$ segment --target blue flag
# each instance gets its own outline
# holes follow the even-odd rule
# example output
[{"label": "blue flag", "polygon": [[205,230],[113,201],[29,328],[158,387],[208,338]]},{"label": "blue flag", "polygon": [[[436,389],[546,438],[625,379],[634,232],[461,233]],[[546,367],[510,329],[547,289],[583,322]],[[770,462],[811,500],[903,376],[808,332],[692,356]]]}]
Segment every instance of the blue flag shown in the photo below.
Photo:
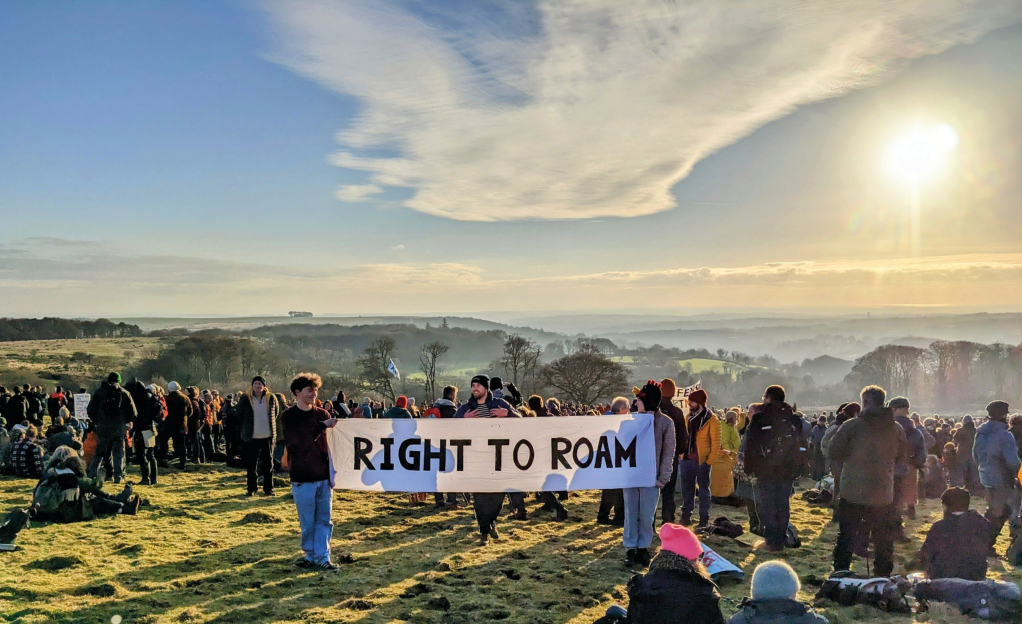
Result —
[{"label": "blue flag", "polygon": [[400,374],[397,368],[392,359],[390,359],[388,364],[387,369],[395,378],[400,379]]}]

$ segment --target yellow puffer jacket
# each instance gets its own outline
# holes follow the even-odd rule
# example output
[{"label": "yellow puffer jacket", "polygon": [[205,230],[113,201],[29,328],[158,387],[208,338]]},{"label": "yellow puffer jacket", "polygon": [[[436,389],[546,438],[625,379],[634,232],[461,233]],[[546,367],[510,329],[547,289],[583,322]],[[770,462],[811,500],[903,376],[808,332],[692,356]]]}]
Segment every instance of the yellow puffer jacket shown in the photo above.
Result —
[{"label": "yellow puffer jacket", "polygon": [[696,443],[698,458],[700,464],[708,463],[712,465],[721,459],[722,455],[721,438],[721,424],[719,419],[711,413],[702,427],[696,433]]}]

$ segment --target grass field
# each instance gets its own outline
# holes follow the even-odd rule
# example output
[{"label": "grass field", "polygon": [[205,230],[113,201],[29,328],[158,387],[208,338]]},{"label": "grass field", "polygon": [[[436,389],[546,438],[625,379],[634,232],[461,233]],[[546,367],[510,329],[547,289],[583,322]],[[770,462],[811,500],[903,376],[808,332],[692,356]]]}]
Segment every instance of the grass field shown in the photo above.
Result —
[{"label": "grass field", "polygon": [[[610,604],[628,602],[623,588],[632,574],[622,565],[621,530],[594,524],[598,492],[575,493],[567,504],[571,519],[558,525],[547,513],[535,512],[527,522],[500,521],[501,538],[480,548],[469,510],[435,512],[431,505],[411,506],[402,495],[337,492],[334,510],[334,555],[339,562],[351,558],[336,574],[296,570],[291,563],[300,555],[296,514],[283,481],[277,498],[245,498],[242,471],[211,466],[164,473],[159,486],[139,489],[152,502],[134,517],[122,516],[69,525],[35,524],[19,536],[17,552],[0,553],[0,615],[5,622],[108,622],[118,614],[124,623],[234,622],[248,624],[311,622],[455,622],[587,623],[599,617]],[[826,508],[808,508],[799,500],[794,503],[794,518],[805,545],[784,555],[803,576],[806,601],[829,572],[836,529]],[[733,540],[709,537],[712,548],[747,570],[745,583],[722,586],[726,616],[747,592],[753,566],[772,557]],[[910,617],[890,617],[866,607],[824,609],[832,624],[855,622],[910,622]],[[25,480],[0,480],[0,510],[28,504],[33,483]],[[938,504],[924,503],[918,520],[912,522],[913,544],[898,547],[897,560],[904,561],[915,552]],[[1018,580],[1020,576],[1001,561],[992,559],[992,575]],[[714,512],[744,523],[746,516],[733,508],[715,507]],[[539,507],[530,499],[530,511]],[[940,621],[965,621],[957,617]]]}]

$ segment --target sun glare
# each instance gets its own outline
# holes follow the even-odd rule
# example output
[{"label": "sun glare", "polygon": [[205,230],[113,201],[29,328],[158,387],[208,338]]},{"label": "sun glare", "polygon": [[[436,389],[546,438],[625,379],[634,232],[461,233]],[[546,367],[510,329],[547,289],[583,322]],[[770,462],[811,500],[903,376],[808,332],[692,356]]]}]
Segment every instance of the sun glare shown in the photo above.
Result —
[{"label": "sun glare", "polygon": [[943,170],[948,156],[956,147],[958,140],[957,132],[950,125],[942,124],[934,126],[917,125],[893,139],[887,148],[885,161],[888,172],[893,176],[915,182],[935,177]]}]

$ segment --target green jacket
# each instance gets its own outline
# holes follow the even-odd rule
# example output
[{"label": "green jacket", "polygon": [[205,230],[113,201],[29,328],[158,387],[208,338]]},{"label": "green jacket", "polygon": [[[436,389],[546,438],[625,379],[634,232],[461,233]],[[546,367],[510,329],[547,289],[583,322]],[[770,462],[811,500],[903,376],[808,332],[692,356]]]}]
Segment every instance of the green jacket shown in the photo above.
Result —
[{"label": "green jacket", "polygon": [[907,440],[903,429],[894,419],[891,409],[886,408],[871,408],[861,412],[858,416],[843,423],[831,439],[826,455],[832,462],[841,462],[840,493],[842,499],[857,504],[869,506],[890,506],[894,500],[895,466],[907,457]]}]

